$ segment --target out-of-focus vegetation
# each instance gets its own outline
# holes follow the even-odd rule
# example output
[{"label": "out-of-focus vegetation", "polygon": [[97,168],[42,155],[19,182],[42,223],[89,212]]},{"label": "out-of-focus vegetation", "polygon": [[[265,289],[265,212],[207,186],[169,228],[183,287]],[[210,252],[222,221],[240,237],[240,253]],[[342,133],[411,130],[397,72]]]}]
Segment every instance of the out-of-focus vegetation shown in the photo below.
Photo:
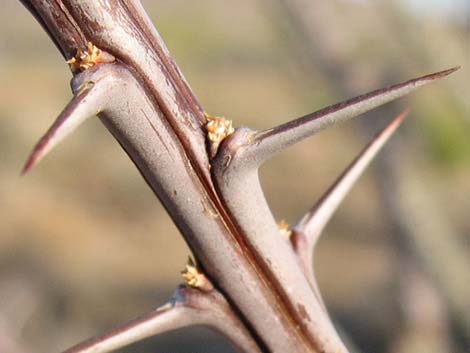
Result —
[{"label": "out-of-focus vegetation", "polygon": [[[387,166],[368,171],[329,225],[317,253],[316,266],[322,291],[333,316],[363,352],[387,353],[396,352],[463,352],[468,335],[469,276],[468,263],[470,224],[468,213],[470,208],[469,29],[464,17],[435,12],[411,12],[404,2],[345,1],[305,2],[304,20],[281,5],[281,0],[196,1],[144,1],[144,5],[208,113],[230,117],[235,124],[264,129],[356,94],[433,71],[463,64],[461,71],[401,101],[395,108],[412,106],[412,114],[390,147]],[[161,304],[179,282],[188,251],[179,234],[130,161],[98,121],[89,122],[51,154],[28,176],[19,178],[19,172],[30,149],[68,101],[70,72],[50,40],[17,0],[5,0],[0,13],[0,241],[0,352],[55,352]],[[324,132],[288,150],[262,170],[262,179],[276,217],[295,223],[329,185],[392,112],[385,110]],[[228,346],[205,329],[167,335],[132,347],[128,351],[151,352],[226,352]],[[342,68],[333,78],[331,68]]]}]

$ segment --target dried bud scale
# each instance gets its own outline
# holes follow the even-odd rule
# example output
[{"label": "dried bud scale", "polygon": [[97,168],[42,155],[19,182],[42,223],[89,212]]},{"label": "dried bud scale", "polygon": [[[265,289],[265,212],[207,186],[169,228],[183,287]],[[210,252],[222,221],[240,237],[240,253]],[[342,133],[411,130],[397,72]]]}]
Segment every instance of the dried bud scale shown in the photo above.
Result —
[{"label": "dried bud scale", "polygon": [[109,63],[115,61],[115,57],[112,55],[100,49],[91,42],[88,42],[87,49],[78,49],[76,55],[66,62],[70,65],[72,72],[84,71],[88,69],[99,63]]},{"label": "dried bud scale", "polygon": [[206,114],[207,122],[205,126],[207,133],[207,137],[209,145],[209,150],[210,158],[212,158],[216,155],[219,146],[221,142],[235,131],[232,125],[232,121],[225,118],[226,117],[213,116]]},{"label": "dried bud scale", "polygon": [[214,288],[212,284],[209,280],[201,271],[195,263],[195,261],[190,257],[188,257],[188,261],[186,265],[184,270],[181,272],[182,276],[185,280],[188,286],[199,289],[202,291],[207,292],[211,291]]},{"label": "dried bud scale", "polygon": [[289,240],[292,234],[292,231],[288,223],[283,219],[278,223],[278,227],[281,234],[285,239]]}]

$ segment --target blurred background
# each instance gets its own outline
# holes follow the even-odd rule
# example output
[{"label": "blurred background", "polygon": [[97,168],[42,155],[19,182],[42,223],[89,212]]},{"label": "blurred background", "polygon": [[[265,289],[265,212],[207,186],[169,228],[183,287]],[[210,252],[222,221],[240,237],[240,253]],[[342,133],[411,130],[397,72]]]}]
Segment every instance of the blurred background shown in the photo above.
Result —
[{"label": "blurred background", "polygon": [[[363,117],[321,133],[287,150],[263,168],[261,178],[275,216],[294,225],[377,131],[406,106],[413,108],[409,118],[355,187],[328,226],[316,252],[315,267],[325,301],[336,323],[359,353],[453,353],[468,352],[470,280],[469,265],[470,155],[469,78],[470,51],[469,4],[467,0],[362,1],[256,0],[220,1],[147,0],[143,3],[207,112],[232,118],[234,124],[266,129],[333,103],[387,85],[457,65],[464,67],[448,78]],[[0,256],[0,353],[56,352],[165,303],[181,280],[180,274],[190,250],[128,158],[98,120],[88,122],[24,178],[18,175],[30,150],[71,97],[68,82],[72,76],[59,53],[30,14],[16,0],[3,0],[0,15]],[[129,347],[121,352],[205,353],[234,351],[229,344],[204,328],[167,334]]]}]

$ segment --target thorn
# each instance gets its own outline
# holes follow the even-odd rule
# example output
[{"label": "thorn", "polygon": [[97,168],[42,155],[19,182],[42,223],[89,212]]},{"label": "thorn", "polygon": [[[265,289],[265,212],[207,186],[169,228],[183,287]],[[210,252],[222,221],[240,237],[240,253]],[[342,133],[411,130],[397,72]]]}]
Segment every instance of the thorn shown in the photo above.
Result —
[{"label": "thorn", "polygon": [[461,66],[456,66],[449,69],[438,72],[434,74],[428,75],[430,76],[434,76],[435,78],[439,77],[443,77],[447,76],[460,69],[461,69]]},{"label": "thorn", "polygon": [[449,75],[458,70],[459,66],[449,69],[434,73],[429,74],[390,86],[369,92],[326,107],[273,128],[258,132],[249,146],[251,150],[249,158],[257,159],[256,165],[258,166],[266,160],[290,145],[330,127],[335,124],[345,121],[411,93],[424,85]]},{"label": "thorn", "polygon": [[72,133],[83,121],[99,113],[102,109],[103,104],[102,100],[104,90],[99,88],[96,84],[90,81],[86,81],[81,86],[75,95],[43,137],[38,142],[29,156],[20,174],[24,175],[28,172],[54,147],[66,137]]},{"label": "thorn", "polygon": [[369,146],[373,144],[376,141],[379,145],[383,139],[383,145],[393,133],[407,116],[408,116],[412,108],[408,107],[407,107],[400,113],[394,118],[392,120],[376,137],[370,144]]},{"label": "thorn", "polygon": [[302,219],[295,228],[304,232],[308,238],[309,247],[312,251],[326,225],[340,204],[355,184],[358,179],[380,150],[396,130],[408,114],[410,110],[408,107],[399,114],[384,128],[376,135],[326,192],[317,203]]}]

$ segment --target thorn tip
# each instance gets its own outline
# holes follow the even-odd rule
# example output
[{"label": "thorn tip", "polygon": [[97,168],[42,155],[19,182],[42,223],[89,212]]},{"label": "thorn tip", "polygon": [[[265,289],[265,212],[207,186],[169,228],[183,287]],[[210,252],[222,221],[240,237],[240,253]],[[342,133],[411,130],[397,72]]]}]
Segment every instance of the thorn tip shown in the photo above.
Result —
[{"label": "thorn tip", "polygon": [[[54,147],[78,127],[86,119],[93,116],[102,109],[101,97],[104,90],[93,90],[94,85],[88,85],[88,82],[72,99],[56,120],[45,134],[34,147],[27,160],[20,174],[25,175]],[[87,97],[91,99],[84,99]]]}]

